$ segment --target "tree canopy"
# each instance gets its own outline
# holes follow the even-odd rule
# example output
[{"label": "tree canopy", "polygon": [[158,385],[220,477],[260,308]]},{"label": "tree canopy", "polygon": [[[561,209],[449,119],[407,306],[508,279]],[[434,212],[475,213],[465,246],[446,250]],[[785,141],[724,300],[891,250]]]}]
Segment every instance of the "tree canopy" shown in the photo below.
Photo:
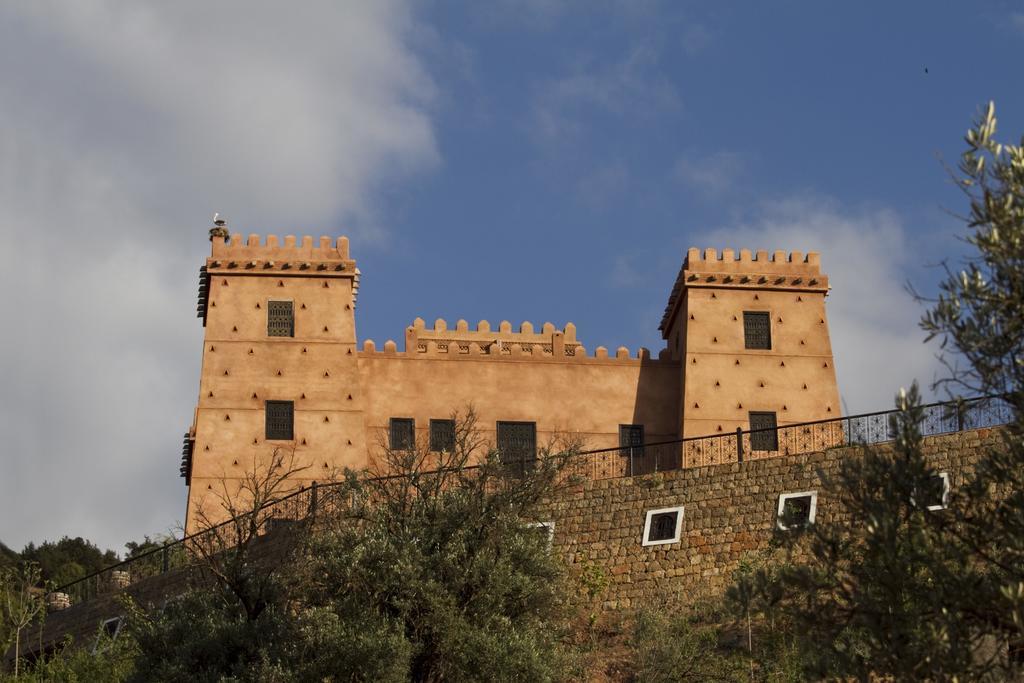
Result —
[{"label": "tree canopy", "polygon": [[52,581],[59,586],[100,570],[119,561],[117,554],[110,550],[102,551],[92,542],[80,537],[73,538],[66,536],[55,542],[45,541],[37,546],[32,543],[27,544],[20,555],[23,560],[37,563],[41,567],[43,579]]},{"label": "tree canopy", "polygon": [[[451,453],[433,454],[425,443],[401,450],[386,448],[382,472],[349,473],[343,481],[321,489],[323,512],[312,526],[292,525],[288,534],[308,534],[301,548],[273,566],[261,565],[235,551],[209,555],[219,585],[170,604],[161,618],[142,620],[135,631],[142,652],[136,677],[140,680],[219,680],[224,676],[281,680],[560,680],[565,678],[567,662],[563,639],[563,572],[550,550],[547,529],[534,525],[533,510],[543,497],[556,491],[564,458],[577,449],[574,443],[544,452],[523,471],[511,474],[496,451],[486,449],[475,429],[473,413],[456,421],[456,445]],[[283,482],[287,479],[269,472],[250,478],[254,482]],[[260,534],[259,523],[238,526]],[[269,497],[262,488],[253,501]],[[254,547],[247,540],[236,548]],[[484,449],[483,463],[474,464]]]},{"label": "tree canopy", "polygon": [[832,515],[802,532],[779,534],[780,554],[757,570],[741,575],[729,594],[745,615],[757,612],[764,622],[777,619],[801,654],[803,673],[813,677],[853,677],[890,676],[898,680],[1005,680],[1019,675],[1024,645],[1024,267],[1024,147],[997,143],[995,109],[990,103],[966,135],[967,148],[955,173],[969,201],[966,241],[973,249],[959,269],[948,265],[938,296],[920,322],[930,337],[938,337],[949,373],[939,384],[957,397],[962,392],[997,396],[993,400],[1009,406],[1012,417],[999,444],[984,451],[973,468],[963,468],[944,509],[936,510],[922,502],[938,476],[924,455],[919,427],[923,417],[916,385],[898,395],[890,430],[896,437],[891,447],[868,447],[844,460],[838,477],[825,480],[825,495],[837,504]]}]

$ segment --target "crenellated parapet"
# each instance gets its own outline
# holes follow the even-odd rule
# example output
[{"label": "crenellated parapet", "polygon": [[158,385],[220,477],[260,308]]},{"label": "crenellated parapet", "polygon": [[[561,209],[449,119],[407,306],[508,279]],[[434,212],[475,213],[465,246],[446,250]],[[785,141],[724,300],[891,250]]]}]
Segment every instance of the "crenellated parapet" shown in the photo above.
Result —
[{"label": "crenellated parapet", "polygon": [[349,255],[349,241],[347,237],[338,237],[336,241],[324,236],[315,242],[312,236],[303,236],[300,241],[293,235],[285,236],[281,242],[276,235],[268,235],[263,242],[258,234],[251,234],[244,241],[241,234],[233,234],[229,241],[220,236],[211,237],[211,255],[207,262],[207,269],[261,272],[286,272],[291,275],[307,275],[343,277],[356,277],[355,261]]},{"label": "crenellated parapet", "polygon": [[360,272],[349,253],[349,241],[347,237],[338,237],[335,241],[324,235],[315,243],[313,236],[303,236],[300,241],[293,235],[284,236],[282,243],[276,235],[267,235],[263,241],[258,234],[250,234],[246,240],[239,233],[226,237],[222,222],[211,232],[211,255],[200,269],[197,308],[197,317],[201,318],[205,327],[211,293],[211,276],[233,275],[291,277],[343,278],[352,280],[352,296],[351,307],[355,306],[360,280]]},{"label": "crenellated parapet", "polygon": [[464,350],[470,344],[475,344],[482,349],[505,355],[510,354],[512,345],[517,345],[531,355],[536,348],[544,356],[573,356],[581,345],[576,336],[576,329],[573,323],[568,323],[560,331],[551,323],[545,322],[537,332],[531,322],[523,322],[515,332],[510,321],[501,321],[494,330],[488,321],[481,321],[471,330],[466,320],[457,321],[454,328],[450,328],[445,320],[437,318],[432,328],[427,328],[422,318],[417,318],[406,330],[405,347],[407,351],[426,352],[430,342],[437,349],[446,352],[453,346]]},{"label": "crenellated parapet", "polygon": [[723,249],[720,254],[714,248],[704,249],[690,248],[673,287],[659,328],[665,334],[680,302],[684,288],[747,289],[782,290],[827,293],[829,289],[828,277],[821,273],[819,253],[813,253],[757,250],[741,249],[738,254],[732,249]]},{"label": "crenellated parapet", "polygon": [[[544,323],[538,333],[530,322],[521,323],[518,331],[513,331],[510,321],[502,321],[495,330],[488,321],[481,321],[471,330],[466,320],[460,320],[451,329],[443,319],[436,320],[432,328],[427,328],[423,320],[418,318],[406,329],[405,350],[400,352],[395,341],[388,340],[379,351],[372,340],[365,340],[361,354],[365,356],[399,356],[409,358],[452,358],[530,359],[552,361],[620,360],[637,362],[651,358],[648,348],[640,348],[634,355],[624,346],[613,352],[602,346],[596,348],[593,355],[588,355],[587,349],[576,339],[576,327],[570,322],[561,330],[550,323]],[[668,358],[667,352],[662,352],[659,358]]]},{"label": "crenellated parapet", "polygon": [[798,251],[788,253],[782,250],[771,252],[764,250],[752,251],[748,249],[740,249],[738,256],[734,249],[723,249],[720,255],[715,248],[709,248],[702,251],[696,248],[689,248],[682,268],[692,270],[696,269],[713,270],[720,272],[742,272],[748,270],[767,273],[790,274],[800,273],[808,275],[820,274],[820,258],[818,252],[810,252],[805,255]]}]

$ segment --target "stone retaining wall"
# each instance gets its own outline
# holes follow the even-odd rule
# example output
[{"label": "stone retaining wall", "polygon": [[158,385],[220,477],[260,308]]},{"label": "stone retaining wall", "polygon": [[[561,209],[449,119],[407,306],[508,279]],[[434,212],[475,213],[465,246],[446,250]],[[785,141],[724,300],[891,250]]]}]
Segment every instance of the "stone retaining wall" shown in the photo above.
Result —
[{"label": "stone retaining wall", "polygon": [[[821,490],[821,473],[835,474],[843,456],[859,454],[859,447],[844,447],[821,452],[664,472],[646,476],[585,482],[549,504],[539,518],[555,522],[553,545],[576,573],[586,568],[606,578],[608,585],[599,598],[604,609],[631,608],[646,604],[685,603],[722,593],[741,561],[756,551],[768,548],[776,529],[776,514],[780,493],[818,490],[816,523],[834,521],[834,503]],[[925,438],[925,453],[932,466],[948,473],[951,490],[961,485],[983,447],[998,442],[998,430],[983,429]],[[643,547],[642,538],[647,510],[684,506],[682,534],[679,543]]]},{"label": "stone retaining wall", "polygon": [[[723,592],[742,559],[768,547],[776,528],[776,512],[780,493],[817,490],[817,524],[834,520],[834,503],[821,490],[820,473],[835,473],[843,456],[859,454],[860,448],[848,447],[821,452],[670,471],[637,477],[588,481],[565,491],[558,499],[548,502],[537,516],[539,520],[554,522],[553,549],[564,557],[572,572],[588,568],[606,578],[607,586],[597,598],[604,609],[627,609],[641,606],[687,603]],[[78,646],[93,644],[100,624],[123,613],[115,594],[109,594],[49,615],[43,633],[31,632],[25,639],[27,652],[48,648],[70,634]],[[962,484],[983,449],[1000,441],[998,429],[982,429],[926,438],[924,451],[932,466],[948,473],[951,490]],[[139,581],[125,590],[141,605],[155,609],[204,578],[198,570],[181,569]],[[644,547],[641,542],[647,510],[684,506],[682,534],[678,543]],[[280,552],[272,541],[260,551],[261,561],[273,561]]]}]

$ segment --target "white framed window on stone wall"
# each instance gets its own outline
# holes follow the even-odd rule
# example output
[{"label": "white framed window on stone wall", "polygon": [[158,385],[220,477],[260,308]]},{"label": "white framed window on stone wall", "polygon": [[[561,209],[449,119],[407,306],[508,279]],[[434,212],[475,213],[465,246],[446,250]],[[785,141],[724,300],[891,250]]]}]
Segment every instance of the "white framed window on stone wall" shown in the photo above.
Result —
[{"label": "white framed window on stone wall", "polygon": [[545,534],[549,548],[553,542],[555,527],[555,523],[552,521],[538,521],[528,523],[527,526],[538,530],[538,532]]},{"label": "white framed window on stone wall", "polygon": [[680,541],[683,522],[684,506],[647,510],[642,540],[642,546],[651,546],[676,543]]},{"label": "white framed window on stone wall", "polygon": [[777,525],[779,529],[784,531],[792,529],[805,527],[814,523],[816,517],[817,491],[804,491],[800,492],[784,493],[779,496],[777,511]]},{"label": "white framed window on stone wall", "polygon": [[939,472],[929,478],[923,498],[928,511],[944,510],[948,505],[950,489],[949,476],[949,472]]}]

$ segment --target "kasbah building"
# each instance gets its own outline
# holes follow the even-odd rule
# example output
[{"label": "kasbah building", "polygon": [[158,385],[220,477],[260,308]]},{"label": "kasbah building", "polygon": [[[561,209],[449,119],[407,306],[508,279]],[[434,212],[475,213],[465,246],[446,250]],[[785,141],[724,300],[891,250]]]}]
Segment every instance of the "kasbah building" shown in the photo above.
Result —
[{"label": "kasbah building", "polygon": [[[384,442],[401,449],[414,439],[440,450],[451,442],[451,416],[473,405],[482,435],[508,457],[527,458],[556,434],[576,434],[592,450],[838,418],[839,398],[825,307],[829,286],[816,253],[689,249],[669,293],[660,328],[666,347],[659,351],[589,348],[573,324],[518,325],[414,320],[404,331],[404,344],[358,340],[355,310],[361,275],[345,238],[229,236],[222,223],[211,231],[211,252],[200,272],[198,316],[205,327],[198,405],[185,440],[181,471],[189,490],[186,531],[196,531],[198,506],[211,511],[217,492],[229,489],[275,450],[288,449],[302,468],[296,486],[375,464]],[[772,445],[754,443],[749,457],[772,457]]]}]

